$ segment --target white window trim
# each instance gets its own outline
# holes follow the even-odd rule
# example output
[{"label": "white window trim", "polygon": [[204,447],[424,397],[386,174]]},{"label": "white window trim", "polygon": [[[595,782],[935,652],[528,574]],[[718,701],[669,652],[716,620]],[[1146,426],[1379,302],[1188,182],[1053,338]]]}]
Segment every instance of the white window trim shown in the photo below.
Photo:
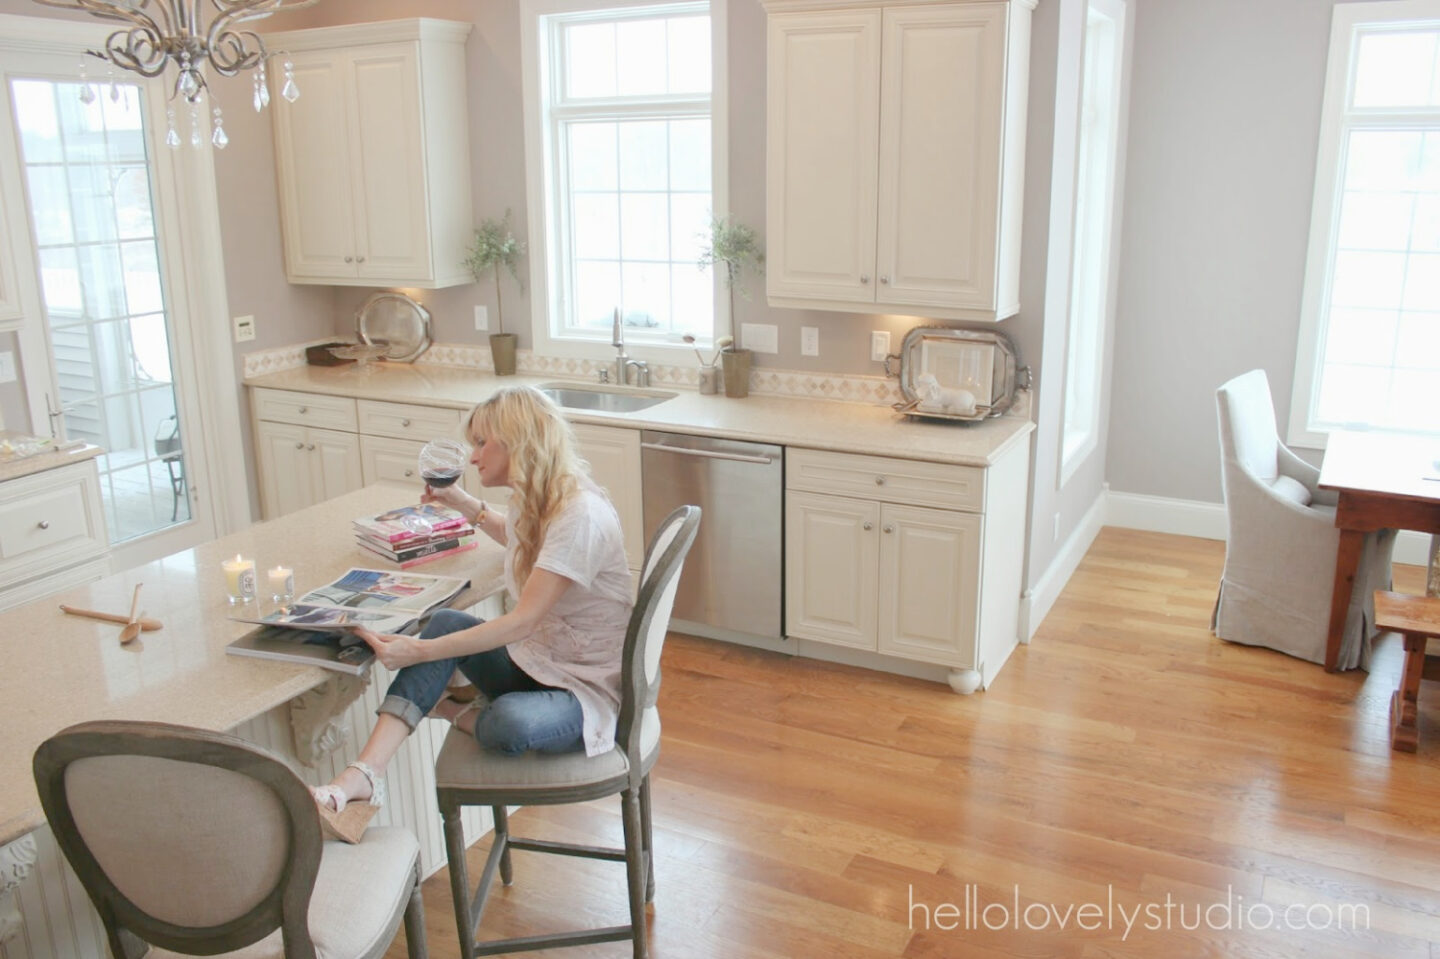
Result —
[{"label": "white window trim", "polygon": [[[615,354],[608,337],[594,341],[552,337],[549,325],[551,279],[549,271],[551,228],[555,212],[550,206],[553,185],[549,182],[549,132],[542,118],[541,104],[547,99],[551,76],[544,73],[545,59],[540,48],[540,18],[548,15],[584,12],[588,10],[638,8],[672,5],[677,0],[521,0],[521,52],[527,206],[532,349],[542,355],[608,360]],[[712,207],[717,216],[727,213],[729,195],[726,0],[709,0],[712,52],[711,137]],[[631,357],[659,363],[674,363],[680,352],[689,353],[691,349],[676,336],[673,344],[626,344],[626,352]],[[723,317],[721,298],[724,292],[716,270],[715,317]],[[728,332],[716,329],[715,336]]]},{"label": "white window trim", "polygon": [[[157,136],[151,146],[157,189],[171,193],[175,219],[164,226],[177,241],[161,246],[161,268],[185,281],[172,284],[178,300],[167,305],[174,316],[174,376],[190,376],[198,410],[193,457],[204,457],[197,474],[207,477],[204,489],[197,488],[196,518],[205,510],[217,536],[247,527],[251,521],[235,359],[226,322],[198,322],[199,317],[229,317],[212,149],[207,140],[201,149],[170,151]],[[82,50],[102,48],[113,28],[100,24],[4,14],[0,16],[0,44],[24,53],[55,52],[81,59]],[[39,322],[22,322],[20,335],[23,363],[48,363],[48,346]],[[151,130],[164,128],[164,78],[150,81]],[[19,210],[7,210],[11,223],[23,224],[24,230],[12,230],[12,243],[30,242],[28,216],[21,202]],[[45,401],[29,397],[34,432],[42,432]],[[137,543],[152,550],[164,548],[157,537],[147,537]],[[125,563],[124,550],[115,550],[111,558]],[[135,563],[154,557],[135,555]]]},{"label": "white window trim", "polygon": [[1326,293],[1330,285],[1330,264],[1339,224],[1342,187],[1338,177],[1341,148],[1341,133],[1350,82],[1353,34],[1357,25],[1373,23],[1395,26],[1407,21],[1440,22],[1440,0],[1374,0],[1334,5],[1316,161],[1315,180],[1287,438],[1290,446],[1313,449],[1325,449],[1329,433],[1310,427],[1320,364],[1321,315],[1327,313]]},{"label": "white window trim", "polygon": [[[1082,36],[1088,32],[1088,11],[1092,5],[1114,23],[1116,60],[1114,66],[1113,89],[1115,130],[1113,140],[1106,147],[1110,154],[1109,175],[1100,209],[1104,211],[1105,280],[1100,307],[1100,341],[1095,354],[1095,395],[1090,399],[1094,406],[1092,427],[1078,446],[1067,450],[1068,441],[1065,393],[1061,399],[1061,425],[1058,487],[1063,488],[1098,448],[1108,386],[1104,371],[1108,364],[1113,331],[1118,269],[1119,228],[1122,193],[1120,186],[1124,173],[1124,145],[1127,134],[1128,75],[1129,5],[1122,0],[1085,0],[1081,3]],[[1081,226],[1072,209],[1070,228],[1071,240],[1066,301],[1066,353],[1063,358],[1068,368],[1070,337],[1074,331],[1075,252]],[[1072,188],[1072,206],[1078,206],[1079,196],[1080,151],[1084,125],[1077,120]],[[1086,51],[1083,42],[1078,65],[1083,80]],[[1084,110],[1084,90],[1077,100],[1077,110]]]}]

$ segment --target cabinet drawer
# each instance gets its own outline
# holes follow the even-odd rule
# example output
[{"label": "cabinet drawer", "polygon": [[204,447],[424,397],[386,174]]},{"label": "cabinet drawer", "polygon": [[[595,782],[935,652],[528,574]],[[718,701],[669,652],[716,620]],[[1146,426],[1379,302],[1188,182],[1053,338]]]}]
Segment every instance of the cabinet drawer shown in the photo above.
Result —
[{"label": "cabinet drawer", "polygon": [[414,486],[418,495],[424,483],[419,477],[418,456],[424,444],[418,441],[408,441],[362,435],[360,446],[363,482],[367,485],[377,482],[385,481]]},{"label": "cabinet drawer", "polygon": [[786,489],[845,495],[850,497],[948,509],[980,512],[983,507],[984,470],[980,468],[792,448],[787,449]]},{"label": "cabinet drawer", "polygon": [[357,427],[356,404],[354,399],[301,392],[266,389],[255,389],[253,397],[255,413],[258,420],[355,432]]},{"label": "cabinet drawer", "polygon": [[437,438],[462,439],[461,425],[463,414],[460,410],[365,400],[358,400],[359,431],[364,434],[414,440],[422,442]]},{"label": "cabinet drawer", "polygon": [[55,558],[78,552],[104,552],[106,537],[93,464],[87,463],[50,471],[6,483],[0,490],[0,570],[6,579],[20,569],[44,564]]}]

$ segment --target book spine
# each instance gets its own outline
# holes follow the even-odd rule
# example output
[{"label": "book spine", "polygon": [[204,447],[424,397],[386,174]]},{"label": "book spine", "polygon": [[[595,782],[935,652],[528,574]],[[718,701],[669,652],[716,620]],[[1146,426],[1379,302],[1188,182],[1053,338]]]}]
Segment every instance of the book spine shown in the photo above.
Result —
[{"label": "book spine", "polygon": [[[382,542],[393,543],[416,538],[416,533],[413,529],[378,526],[355,520],[352,524],[358,533]],[[457,518],[433,524],[431,528],[431,535],[451,532],[467,524],[463,518]]]},{"label": "book spine", "polygon": [[402,562],[428,556],[438,552],[453,550],[457,547],[473,543],[474,535],[465,535],[402,550],[389,549],[362,539],[359,544],[393,561]]},{"label": "book spine", "polygon": [[410,538],[406,540],[390,542],[357,531],[357,540],[369,543],[377,548],[397,553],[403,553],[408,550],[418,549],[437,544],[451,543],[475,535],[474,527],[465,525],[458,528],[445,531],[437,535]]},{"label": "book spine", "polygon": [[460,546],[399,563],[402,569],[407,569],[411,567],[436,560],[443,557],[475,549],[477,545],[474,541]]}]

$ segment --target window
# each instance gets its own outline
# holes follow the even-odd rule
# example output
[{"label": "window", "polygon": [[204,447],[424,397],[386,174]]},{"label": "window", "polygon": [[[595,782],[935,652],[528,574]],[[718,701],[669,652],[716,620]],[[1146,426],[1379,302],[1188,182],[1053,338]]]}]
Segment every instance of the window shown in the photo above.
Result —
[{"label": "window", "polygon": [[703,342],[714,338],[716,278],[697,265],[713,212],[718,209],[714,156],[724,154],[712,100],[715,40],[709,3],[660,3],[604,8],[562,0],[536,0],[527,7],[525,49],[527,146],[536,347],[550,352],[575,353],[579,347],[610,343],[614,310],[622,310],[629,346],[676,344],[687,331]]},{"label": "window", "polygon": [[1339,4],[1335,7],[1325,89],[1289,438],[1296,445],[1322,448],[1327,431],[1346,426],[1422,432],[1440,432],[1433,401],[1440,386],[1440,1],[1402,0],[1393,2]]},{"label": "window", "polygon": [[1109,325],[1112,230],[1119,135],[1125,6],[1118,0],[1091,0],[1087,9],[1078,136],[1075,202],[1061,465],[1062,485],[1098,443],[1105,344]]}]

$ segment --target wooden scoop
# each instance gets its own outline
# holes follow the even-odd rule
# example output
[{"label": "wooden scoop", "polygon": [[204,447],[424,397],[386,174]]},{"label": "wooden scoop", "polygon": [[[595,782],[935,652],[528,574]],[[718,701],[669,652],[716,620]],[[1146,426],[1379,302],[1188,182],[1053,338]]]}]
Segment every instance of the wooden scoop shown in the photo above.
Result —
[{"label": "wooden scoop", "polygon": [[[60,604],[59,608],[65,613],[110,622],[128,625],[130,621],[126,616],[81,608]],[[136,620],[143,631],[152,631],[162,629],[163,623],[158,619],[141,616]]]},{"label": "wooden scoop", "polygon": [[136,639],[141,631],[141,627],[138,620],[138,604],[142,583],[137,583],[132,598],[132,605],[127,623],[119,635],[119,640],[122,645],[127,644]]}]

